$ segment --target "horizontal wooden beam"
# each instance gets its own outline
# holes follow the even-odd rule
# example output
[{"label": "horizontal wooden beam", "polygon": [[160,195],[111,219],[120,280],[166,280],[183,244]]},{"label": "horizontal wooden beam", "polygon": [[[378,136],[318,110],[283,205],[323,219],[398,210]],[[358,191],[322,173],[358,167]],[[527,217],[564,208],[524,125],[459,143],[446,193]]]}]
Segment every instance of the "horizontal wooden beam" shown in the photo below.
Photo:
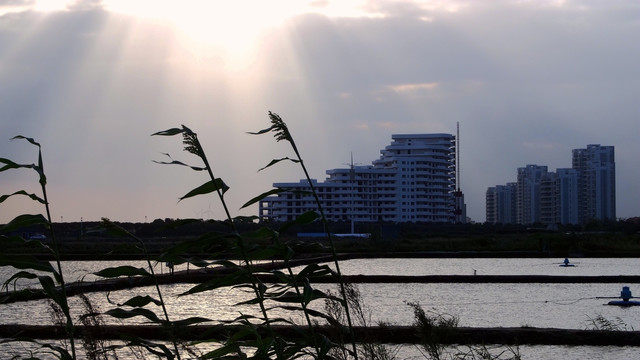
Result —
[{"label": "horizontal wooden beam", "polygon": [[[343,275],[343,280],[348,283],[605,283],[628,284],[640,283],[640,276],[634,275],[602,276],[558,276],[536,275],[424,275],[420,276],[376,275]],[[82,293],[86,293],[106,291],[113,291],[144,286],[150,286],[155,284],[154,279],[147,277],[122,278],[106,279],[89,282],[72,283],[67,286],[67,295],[72,296]],[[157,275],[158,284],[191,283],[199,283],[225,276],[225,272],[220,270],[210,271],[201,268],[200,270],[182,271],[171,274],[163,274]],[[44,291],[36,289],[30,289],[15,292],[11,291],[0,293],[0,304],[6,303],[43,299],[48,296]],[[264,273],[255,275],[264,283],[276,283],[280,282],[279,278],[271,274]],[[337,278],[330,276],[311,278],[311,284],[324,283],[337,283]]]},{"label": "horizontal wooden beam", "polygon": [[[553,345],[627,346],[640,346],[640,331],[615,331],[520,327],[504,328],[471,328],[467,327],[451,328],[434,328],[430,333],[421,333],[415,326],[375,326],[371,327],[355,327],[354,332],[357,342],[364,343],[419,344],[426,338],[442,344],[472,344]],[[171,340],[171,332],[166,327],[150,325],[106,325],[98,328],[78,326],[76,332],[79,339],[84,334],[90,334],[94,338],[117,340],[123,338],[123,335],[156,340]],[[63,339],[67,337],[64,328],[60,326],[34,325],[0,325],[0,338]],[[182,340],[197,340],[210,339],[222,341],[239,328],[235,326],[198,325],[175,329],[175,335]],[[275,331],[285,338],[295,339],[307,328],[291,326],[274,326]],[[316,331],[324,334],[333,340],[348,338],[348,331],[341,332],[332,326],[317,326]]]}]

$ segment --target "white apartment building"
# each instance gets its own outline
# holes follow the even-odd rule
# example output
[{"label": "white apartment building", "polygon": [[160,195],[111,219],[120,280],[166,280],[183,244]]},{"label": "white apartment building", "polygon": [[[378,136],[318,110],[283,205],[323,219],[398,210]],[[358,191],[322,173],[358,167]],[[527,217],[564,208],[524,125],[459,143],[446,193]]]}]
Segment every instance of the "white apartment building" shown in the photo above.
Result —
[{"label": "white apartment building", "polygon": [[[381,156],[370,165],[326,170],[328,176],[324,182],[312,181],[327,221],[352,221],[358,223],[385,222],[445,222],[464,221],[466,217],[462,193],[456,192],[455,165],[456,156],[455,136],[448,134],[396,134],[392,136],[392,142],[380,151]],[[265,220],[282,222],[291,221],[307,211],[319,211],[311,191],[311,186],[305,179],[295,183],[273,183],[274,188],[288,190],[275,196],[268,197],[259,202],[259,216],[261,221]]]}]

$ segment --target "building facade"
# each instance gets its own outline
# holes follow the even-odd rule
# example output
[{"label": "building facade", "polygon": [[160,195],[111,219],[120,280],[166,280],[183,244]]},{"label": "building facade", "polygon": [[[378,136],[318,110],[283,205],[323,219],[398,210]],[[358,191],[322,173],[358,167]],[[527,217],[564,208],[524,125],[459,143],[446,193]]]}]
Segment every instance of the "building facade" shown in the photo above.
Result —
[{"label": "building facade", "polygon": [[508,183],[505,185],[498,185],[488,188],[486,195],[486,221],[490,223],[499,224],[516,224],[516,195],[517,183]]},{"label": "building facade", "polygon": [[[505,191],[497,186],[488,188],[487,192],[486,221],[492,223],[510,223],[508,219],[514,219],[513,223],[525,225],[539,223],[547,225],[564,224],[578,224],[593,220],[615,220],[615,163],[613,146],[588,145],[585,149],[573,149],[572,154],[572,168],[561,168],[549,173],[546,166],[530,165],[518,169],[515,193],[515,206],[497,200]],[[510,211],[511,215],[504,215]]]},{"label": "building facade", "polygon": [[516,206],[516,221],[520,224],[532,224],[540,221],[541,209],[541,184],[542,180],[547,174],[547,166],[531,165],[527,165],[526,167],[518,168],[517,171]]},{"label": "building facade", "polygon": [[600,220],[616,220],[615,163],[614,146],[603,146],[594,144],[590,145],[583,149],[574,149],[572,153],[572,166],[578,173],[578,184],[579,188],[578,207],[579,205],[578,214],[580,222],[585,222],[593,219]]},{"label": "building facade", "polygon": [[[326,170],[327,177],[324,182],[312,181],[327,221],[351,221],[360,223],[383,222],[464,222],[466,214],[462,192],[456,189],[456,147],[455,136],[448,134],[392,134],[392,142],[380,151],[381,156],[370,165]],[[318,211],[315,199],[311,192],[311,185],[305,180],[295,183],[273,183],[274,188],[286,190],[275,196],[267,197],[259,202],[259,216],[261,220],[284,222],[293,220],[298,216],[308,211]]]}]

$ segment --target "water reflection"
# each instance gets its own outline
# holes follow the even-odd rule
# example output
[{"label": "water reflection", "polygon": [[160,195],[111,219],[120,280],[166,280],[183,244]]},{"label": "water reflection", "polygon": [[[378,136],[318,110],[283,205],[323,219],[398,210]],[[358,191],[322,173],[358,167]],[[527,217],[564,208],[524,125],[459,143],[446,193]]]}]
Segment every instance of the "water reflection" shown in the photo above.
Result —
[{"label": "water reflection", "polygon": [[[517,327],[521,326],[583,329],[591,327],[591,319],[600,316],[609,319],[619,319],[630,328],[639,329],[638,308],[627,308],[603,305],[608,301],[598,297],[618,296],[623,285],[630,286],[634,294],[640,294],[640,284],[478,284],[474,283],[432,284],[358,284],[365,303],[371,312],[373,323],[381,321],[393,324],[411,324],[413,313],[405,302],[419,302],[424,308],[460,317],[460,326],[479,327]],[[574,267],[559,267],[563,259],[360,259],[340,262],[344,274],[391,275],[471,275],[474,271],[479,275],[638,275],[640,259],[601,259],[570,259]],[[178,296],[190,288],[192,284],[174,284],[161,287],[168,311],[173,320],[196,316],[219,320],[230,320],[242,314],[258,315],[255,307],[233,305],[252,296],[240,289],[224,288],[182,297]],[[530,346],[520,348],[523,358],[605,359],[619,357],[634,358],[629,355],[636,354],[636,348],[571,347],[570,354],[567,347]],[[47,301],[36,301],[0,305],[0,324],[51,324]],[[97,280],[92,272],[107,267],[126,265],[146,268],[146,261],[94,262],[74,261],[62,263],[68,282]],[[108,293],[93,293],[88,295],[92,302],[104,312],[135,295],[149,295],[155,297],[155,289],[150,286]],[[412,346],[402,347],[403,359],[420,358]],[[83,312],[78,298],[71,298],[69,303],[77,317]],[[6,279],[16,270],[0,267],[0,279]],[[272,316],[284,316],[300,322],[298,315],[276,311]],[[167,273],[168,269],[159,262],[154,270],[158,273]],[[19,280],[17,287],[33,286],[33,282]],[[127,320],[127,323],[143,323],[146,319],[140,317]],[[336,289],[329,285],[324,284],[315,286],[321,289]],[[176,271],[187,270],[186,264],[176,267]],[[119,324],[119,320],[107,319],[109,324]],[[322,303],[314,303],[315,308],[322,309]],[[160,316],[160,309],[156,307],[156,313]]]}]

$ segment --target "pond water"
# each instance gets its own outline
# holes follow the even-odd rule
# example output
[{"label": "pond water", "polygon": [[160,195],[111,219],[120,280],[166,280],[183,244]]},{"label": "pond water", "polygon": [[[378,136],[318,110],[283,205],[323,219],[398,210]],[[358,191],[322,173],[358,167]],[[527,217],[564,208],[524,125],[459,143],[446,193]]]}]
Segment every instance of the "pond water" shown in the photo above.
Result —
[{"label": "pond water", "polygon": [[[419,303],[426,310],[458,317],[460,326],[479,327],[517,327],[521,326],[578,329],[593,329],[593,320],[599,317],[614,321],[628,329],[640,329],[640,307],[618,307],[605,305],[609,297],[618,297],[622,286],[629,286],[634,293],[640,294],[640,284],[532,284],[490,283],[486,284],[468,283],[432,284],[410,283],[406,284],[358,284],[364,305],[371,316],[371,323],[383,322],[402,325],[413,324],[413,312],[406,302]],[[574,267],[559,267],[563,259],[457,259],[361,259],[342,261],[340,265],[343,274],[390,275],[470,275],[475,273],[479,275],[588,275],[640,275],[640,259],[598,258],[570,259]],[[198,316],[219,320],[229,320],[241,313],[256,313],[253,307],[232,305],[249,296],[238,289],[225,288],[184,297],[177,297],[193,285],[187,284],[173,284],[162,288],[169,313],[175,318]],[[522,346],[518,349],[524,359],[556,358],[581,359],[640,358],[640,347],[612,347]],[[51,319],[46,301],[31,302],[0,305],[0,324],[49,324]],[[96,279],[91,273],[103,268],[122,265],[145,267],[146,263],[137,261],[99,262],[74,261],[62,263],[68,281],[92,281]],[[134,295],[144,294],[155,295],[152,287],[146,287],[110,293],[91,293],[88,298],[103,311],[114,307],[113,303],[120,303]],[[422,359],[414,346],[400,348],[399,359]],[[15,270],[0,267],[0,279],[6,280]],[[82,307],[78,299],[72,297],[71,306],[79,315]],[[155,270],[160,274],[168,270],[158,263]],[[332,285],[320,285],[316,288],[337,290]],[[17,288],[28,286],[28,281],[18,281]],[[295,315],[281,314],[299,321]],[[111,319],[109,323],[120,323]]]}]

